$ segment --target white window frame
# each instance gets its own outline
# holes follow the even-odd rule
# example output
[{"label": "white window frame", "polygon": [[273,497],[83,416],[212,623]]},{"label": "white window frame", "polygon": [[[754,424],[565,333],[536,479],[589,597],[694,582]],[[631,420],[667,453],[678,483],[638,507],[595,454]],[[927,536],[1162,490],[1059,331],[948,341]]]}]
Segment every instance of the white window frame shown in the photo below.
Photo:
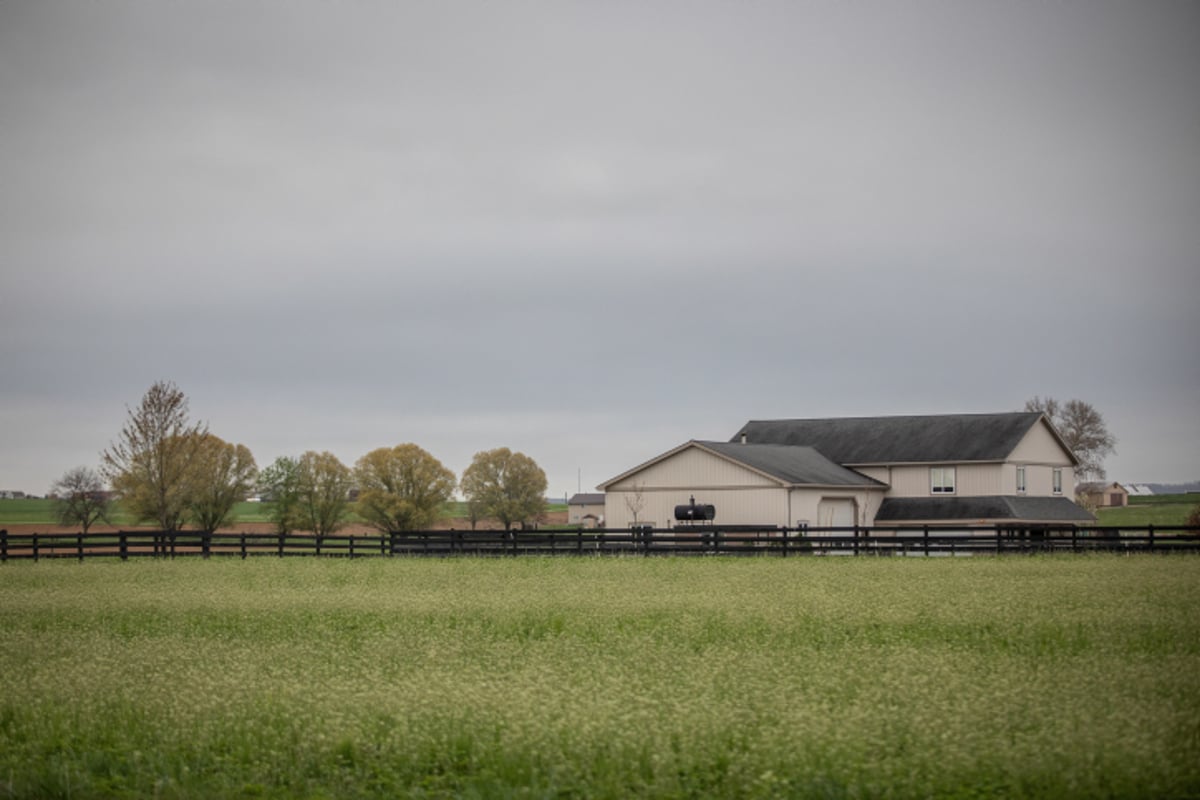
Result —
[{"label": "white window frame", "polygon": [[1061,495],[1063,491],[1062,488],[1062,468],[1054,468],[1052,471],[1052,490],[1054,495]]},{"label": "white window frame", "polygon": [[1016,466],[1016,492],[1019,494],[1027,494],[1027,475],[1026,468],[1023,464]]},{"label": "white window frame", "polygon": [[930,467],[930,493],[935,495],[950,494],[956,494],[956,468],[953,466],[946,466],[942,467]]}]

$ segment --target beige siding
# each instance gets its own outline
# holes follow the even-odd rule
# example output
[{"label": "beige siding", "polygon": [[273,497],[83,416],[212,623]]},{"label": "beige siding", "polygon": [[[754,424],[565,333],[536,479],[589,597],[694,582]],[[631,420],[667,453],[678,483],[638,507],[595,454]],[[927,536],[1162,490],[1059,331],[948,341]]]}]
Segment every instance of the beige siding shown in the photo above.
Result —
[{"label": "beige siding", "polygon": [[1045,424],[1039,424],[1030,430],[1014,450],[1003,472],[1003,494],[1017,494],[1017,468],[1024,465],[1026,474],[1026,496],[1053,496],[1053,470],[1059,467],[1062,471],[1062,496],[1071,497],[1074,484],[1074,474],[1070,455],[1056,439]]},{"label": "beige siding", "polygon": [[1070,466],[1071,459],[1068,453],[1059,443],[1045,424],[1038,424],[1031,429],[1013,451],[1008,460],[1013,463],[1038,464],[1056,466]]},{"label": "beige siding", "polygon": [[[1006,465],[994,464],[949,464],[936,466],[955,466],[955,496],[978,496],[1002,494],[1003,478]],[[930,469],[932,465],[917,465],[891,467],[891,489],[887,495],[891,497],[931,497],[930,480]],[[1015,484],[1015,473],[1010,480]]]},{"label": "beige siding", "polygon": [[857,468],[854,470],[868,477],[887,485],[891,485],[891,468],[887,466],[873,466]]},{"label": "beige siding", "polygon": [[636,473],[617,484],[607,487],[608,492],[630,489],[637,485],[650,489],[684,486],[709,487],[740,487],[745,486],[778,487],[779,483],[758,473],[696,448],[692,447]]},{"label": "beige siding", "polygon": [[605,512],[605,504],[581,504],[569,506],[569,517],[568,522],[571,524],[583,524],[585,516],[592,515],[602,518]]},{"label": "beige siding", "polygon": [[861,490],[857,491],[834,489],[797,489],[792,491],[790,525],[806,524],[812,527],[825,526],[831,523],[822,514],[822,501],[853,501],[858,518],[851,523],[867,526],[873,525],[875,515],[878,510],[884,496],[882,491],[874,490]]},{"label": "beige siding", "polygon": [[[638,514],[638,524],[652,524],[657,527],[675,526],[674,509],[676,505],[687,505],[692,494],[698,504],[710,504],[716,507],[716,521],[728,524],[757,524],[778,525],[787,520],[788,491],[783,487],[707,488],[685,482],[679,485],[688,488],[647,488],[642,491],[643,508]],[[625,499],[634,500],[634,491],[611,489],[606,493],[605,516],[607,527],[624,528],[633,524],[633,515]]]},{"label": "beige siding", "polygon": [[[1017,466],[1024,466],[1026,471],[1026,490],[1024,494],[1028,496],[1054,496],[1053,487],[1053,471],[1056,467],[1047,465],[1010,463],[1003,466],[1002,494],[1017,494]],[[1062,470],[1062,496],[1073,497],[1074,469],[1068,466],[1057,467]]]}]

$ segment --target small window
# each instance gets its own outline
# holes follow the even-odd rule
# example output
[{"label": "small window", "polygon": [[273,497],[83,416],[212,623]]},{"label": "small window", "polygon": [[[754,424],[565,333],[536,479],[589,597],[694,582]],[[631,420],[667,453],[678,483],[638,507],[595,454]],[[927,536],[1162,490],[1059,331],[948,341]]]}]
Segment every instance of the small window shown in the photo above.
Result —
[{"label": "small window", "polygon": [[951,494],[955,493],[955,467],[933,467],[931,470],[931,493],[938,494]]},{"label": "small window", "polygon": [[1054,468],[1052,474],[1052,481],[1053,493],[1057,495],[1062,495],[1062,468]]},{"label": "small window", "polygon": [[1027,488],[1026,481],[1026,468],[1023,466],[1016,466],[1016,491],[1020,494],[1024,494]]}]

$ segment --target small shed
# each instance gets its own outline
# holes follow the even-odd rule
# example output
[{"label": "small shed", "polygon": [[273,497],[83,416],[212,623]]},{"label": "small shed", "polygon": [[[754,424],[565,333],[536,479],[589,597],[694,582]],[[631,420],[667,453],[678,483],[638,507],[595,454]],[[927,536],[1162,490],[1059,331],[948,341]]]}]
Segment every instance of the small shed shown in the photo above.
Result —
[{"label": "small shed", "polygon": [[1128,505],[1129,492],[1118,483],[1114,482],[1110,484],[1098,483],[1085,483],[1077,487],[1076,494],[1084,505],[1095,508],[1123,507]]}]

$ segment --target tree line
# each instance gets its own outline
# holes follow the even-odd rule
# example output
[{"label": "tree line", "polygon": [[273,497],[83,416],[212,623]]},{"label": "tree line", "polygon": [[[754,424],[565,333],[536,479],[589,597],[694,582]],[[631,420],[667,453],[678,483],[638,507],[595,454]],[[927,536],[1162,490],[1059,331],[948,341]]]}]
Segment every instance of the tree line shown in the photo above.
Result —
[{"label": "tree line", "polygon": [[[189,419],[187,396],[171,382],[160,381],[151,386],[137,408],[131,409],[116,442],[102,452],[100,470],[80,466],[68,471],[51,487],[60,523],[80,526],[85,533],[95,522],[106,519],[114,499],[139,520],[165,531],[177,531],[186,523],[208,532],[230,524],[236,503],[257,491],[269,505],[269,515],[279,534],[301,529],[325,536],[343,527],[352,509],[366,523],[386,533],[428,529],[457,489],[462,491],[472,529],[483,519],[496,519],[507,529],[536,519],[543,510],[547,481],[543,470],[529,456],[503,448],[478,452],[460,480],[436,458],[414,443],[374,449],[349,468],[330,452],[308,451],[297,457],[282,456],[260,471],[248,447],[226,442]],[[1115,441],[1098,410],[1084,401],[1033,397],[1024,409],[1045,414],[1080,461],[1076,471],[1079,479],[1104,478],[1103,459],[1114,451]]]},{"label": "tree line", "polygon": [[206,424],[190,421],[187,396],[169,380],[153,384],[137,407],[131,409],[117,440],[101,453],[99,470],[81,466],[67,471],[50,489],[60,523],[80,526],[85,534],[94,523],[107,519],[115,501],[139,521],[171,533],[188,524],[209,533],[232,522],[236,503],[257,492],[268,505],[269,517],[280,534],[302,529],[323,537],[344,527],[351,511],[368,524],[386,533],[428,529],[457,489],[462,490],[472,528],[482,519],[497,519],[506,529],[535,520],[543,512],[548,479],[532,458],[504,447],[478,452],[460,479],[431,454],[412,442],[372,450],[349,468],[330,452],[307,451],[298,457],[282,456],[260,471],[247,446],[226,442],[210,432]]}]

